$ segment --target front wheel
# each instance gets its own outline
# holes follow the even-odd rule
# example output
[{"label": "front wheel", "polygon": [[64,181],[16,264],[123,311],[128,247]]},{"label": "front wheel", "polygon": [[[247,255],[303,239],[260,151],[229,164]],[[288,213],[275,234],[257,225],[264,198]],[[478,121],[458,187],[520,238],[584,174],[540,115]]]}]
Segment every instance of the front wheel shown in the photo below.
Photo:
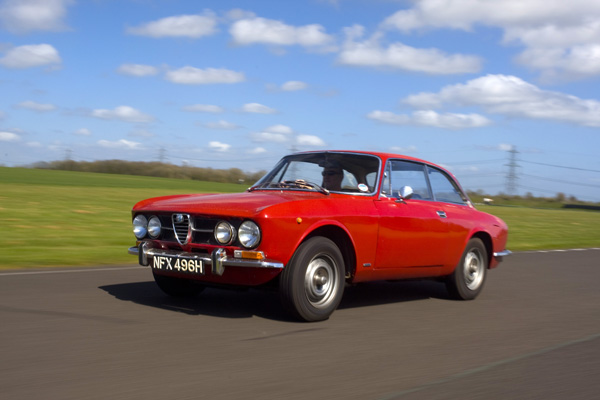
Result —
[{"label": "front wheel", "polygon": [[172,297],[192,297],[198,295],[205,287],[190,280],[171,277],[157,274],[153,271],[154,280],[158,286],[163,292]]},{"label": "front wheel", "polygon": [[328,319],[340,303],[344,288],[344,261],[340,251],[333,241],[324,237],[317,236],[309,239],[300,245],[294,254],[291,260],[282,272],[280,283],[280,292],[282,303],[289,312],[299,319],[310,322]]},{"label": "front wheel", "polygon": [[477,297],[484,285],[488,266],[488,262],[487,251],[482,241],[477,238],[472,238],[467,244],[460,261],[453,273],[446,279],[446,286],[451,296],[456,299],[463,300],[471,300]]}]

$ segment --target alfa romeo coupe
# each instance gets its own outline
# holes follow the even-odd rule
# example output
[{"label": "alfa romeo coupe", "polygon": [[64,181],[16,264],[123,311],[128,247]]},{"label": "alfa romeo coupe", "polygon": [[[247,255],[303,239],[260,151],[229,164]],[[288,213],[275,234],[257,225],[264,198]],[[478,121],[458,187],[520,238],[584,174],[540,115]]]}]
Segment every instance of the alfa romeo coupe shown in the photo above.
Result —
[{"label": "alfa romeo coupe", "polygon": [[150,267],[158,287],[169,296],[195,296],[206,287],[246,287],[273,286],[278,289],[283,306],[296,318],[306,321],[326,320],[340,303],[346,284],[378,280],[435,279],[444,281],[451,298],[472,300],[481,292],[489,269],[496,267],[511,252],[506,250],[507,226],[501,219],[477,210],[451,173],[437,165],[411,157],[382,153],[351,151],[320,151],[293,154],[285,157],[266,175],[243,193],[227,194],[189,194],[151,198],[137,203],[132,209],[133,231],[137,241],[128,253],[138,256],[139,264]]}]

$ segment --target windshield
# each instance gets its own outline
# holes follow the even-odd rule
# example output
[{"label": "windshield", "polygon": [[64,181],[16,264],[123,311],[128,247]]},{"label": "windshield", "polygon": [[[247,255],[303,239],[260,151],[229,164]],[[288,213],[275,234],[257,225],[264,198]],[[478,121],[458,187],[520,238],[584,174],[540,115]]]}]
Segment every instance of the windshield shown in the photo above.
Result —
[{"label": "windshield", "polygon": [[252,190],[265,189],[314,190],[324,192],[333,192],[363,194],[373,194],[376,190],[380,161],[378,157],[370,155],[347,153],[323,152],[321,153],[307,153],[291,155],[284,158],[277,164],[275,168],[254,185]]}]

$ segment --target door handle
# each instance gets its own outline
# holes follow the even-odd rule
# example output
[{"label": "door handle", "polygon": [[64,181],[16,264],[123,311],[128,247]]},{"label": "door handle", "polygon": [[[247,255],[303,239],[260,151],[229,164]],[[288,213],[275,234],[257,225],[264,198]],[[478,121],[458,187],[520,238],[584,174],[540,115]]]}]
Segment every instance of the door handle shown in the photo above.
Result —
[{"label": "door handle", "polygon": [[445,212],[443,211],[438,211],[436,212],[439,217],[443,218],[447,218],[447,216]]}]

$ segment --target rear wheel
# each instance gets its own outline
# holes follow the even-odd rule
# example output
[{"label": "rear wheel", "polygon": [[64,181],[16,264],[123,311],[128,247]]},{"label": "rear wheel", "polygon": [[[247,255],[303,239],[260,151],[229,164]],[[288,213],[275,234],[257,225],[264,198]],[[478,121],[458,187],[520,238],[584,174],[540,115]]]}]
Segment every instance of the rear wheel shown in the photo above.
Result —
[{"label": "rear wheel", "polygon": [[453,273],[447,278],[446,283],[447,288],[451,296],[456,299],[463,300],[470,300],[476,298],[481,291],[484,285],[488,267],[488,258],[485,246],[481,240],[477,238],[472,238],[467,244],[460,261]]},{"label": "rear wheel", "polygon": [[153,271],[154,280],[158,286],[163,292],[172,297],[192,297],[197,295],[205,289],[202,285],[190,280],[161,275],[157,274]]},{"label": "rear wheel", "polygon": [[294,254],[290,262],[283,270],[280,282],[280,292],[283,306],[296,317],[305,321],[318,321],[328,319],[340,303],[344,288],[344,261],[340,251],[333,241],[324,237],[317,236],[309,239],[300,245]]}]

